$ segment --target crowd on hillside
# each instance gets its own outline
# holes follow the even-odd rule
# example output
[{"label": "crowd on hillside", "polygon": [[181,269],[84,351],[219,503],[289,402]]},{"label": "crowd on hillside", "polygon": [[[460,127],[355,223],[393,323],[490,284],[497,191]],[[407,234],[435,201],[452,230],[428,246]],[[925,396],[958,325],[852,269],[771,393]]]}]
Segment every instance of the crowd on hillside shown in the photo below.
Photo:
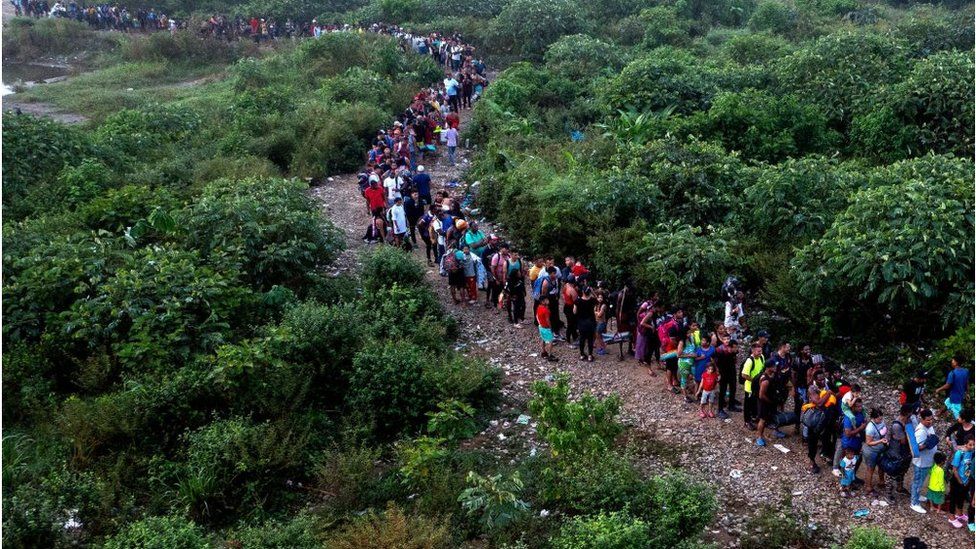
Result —
[{"label": "crowd on hillside", "polygon": [[[370,219],[363,238],[368,244],[389,244],[410,250],[422,247],[428,264],[445,276],[455,305],[504,311],[509,322],[518,329],[533,321],[540,335],[542,360],[557,361],[556,346],[565,346],[587,363],[608,352],[608,345],[628,345],[628,353],[654,377],[660,376],[665,390],[693,405],[701,421],[741,412],[744,428],[756,433],[756,446],[765,447],[773,440],[790,436],[783,430],[791,427],[804,440],[810,474],[821,474],[821,462],[837,477],[836,491],[843,498],[860,491],[872,498],[884,492],[907,494],[911,509],[919,513],[942,512],[953,527],[974,529],[973,495],[974,411],[963,407],[970,374],[962,357],[955,358],[943,384],[935,391],[955,422],[940,438],[934,428],[937,401],[925,392],[929,372],[920,371],[905,383],[897,406],[865,391],[836,364],[802,344],[797,353],[786,340],[773,345],[769,332],[748,328],[743,292],[733,277],[720,289],[725,300],[724,318],[706,326],[681,306],[669,305],[656,293],[643,300],[631,282],[614,291],[596,277],[580,259],[567,257],[561,266],[551,258],[525,258],[518,250],[479,225],[452,181],[435,193],[423,161],[439,147],[447,148],[447,162],[455,165],[461,109],[469,108],[486,84],[484,67],[458,37],[450,37],[459,56],[434,54],[445,70],[445,80],[417,94],[409,107],[387,128],[377,131],[358,179]],[[441,42],[436,36],[409,38],[420,53],[441,52]],[[526,317],[530,302],[533,316]]]}]

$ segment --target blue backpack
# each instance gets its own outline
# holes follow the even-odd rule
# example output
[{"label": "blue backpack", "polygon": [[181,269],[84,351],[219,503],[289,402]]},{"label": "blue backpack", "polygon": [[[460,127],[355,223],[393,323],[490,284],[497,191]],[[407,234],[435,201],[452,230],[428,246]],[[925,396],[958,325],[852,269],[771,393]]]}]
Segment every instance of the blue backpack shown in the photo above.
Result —
[{"label": "blue backpack", "polygon": [[548,277],[543,275],[541,272],[539,276],[536,280],[533,285],[533,299],[537,301],[541,299],[541,295],[543,283]]}]

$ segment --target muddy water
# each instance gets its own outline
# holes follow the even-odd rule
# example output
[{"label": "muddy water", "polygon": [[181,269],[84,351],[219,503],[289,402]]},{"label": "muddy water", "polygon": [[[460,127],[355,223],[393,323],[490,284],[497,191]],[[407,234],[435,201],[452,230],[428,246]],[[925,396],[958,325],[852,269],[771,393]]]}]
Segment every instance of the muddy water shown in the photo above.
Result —
[{"label": "muddy water", "polygon": [[3,62],[0,72],[2,72],[2,95],[5,96],[14,93],[14,87],[18,85],[30,85],[37,82],[41,82],[49,79],[61,77],[68,75],[69,71],[68,67],[29,63],[23,63]]}]

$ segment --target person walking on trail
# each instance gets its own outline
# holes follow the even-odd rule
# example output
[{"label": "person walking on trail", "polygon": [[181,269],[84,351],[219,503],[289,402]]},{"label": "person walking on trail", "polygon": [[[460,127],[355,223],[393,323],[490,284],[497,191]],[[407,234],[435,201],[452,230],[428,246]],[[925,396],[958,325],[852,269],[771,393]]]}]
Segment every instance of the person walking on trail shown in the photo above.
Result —
[{"label": "person walking on trail", "polygon": [[573,311],[577,326],[579,341],[580,360],[585,360],[590,362],[594,361],[593,351],[596,328],[596,318],[595,311],[597,304],[592,288],[586,286],[573,305]]},{"label": "person walking on trail", "polygon": [[505,292],[507,296],[506,309],[508,316],[508,320],[516,327],[521,327],[521,323],[525,320],[526,298],[526,290],[525,281],[521,267],[513,269],[509,269],[507,273],[507,281],[505,287]]},{"label": "person walking on trail", "polygon": [[743,405],[743,419],[747,429],[756,430],[755,421],[757,411],[758,387],[754,387],[754,381],[756,381],[765,369],[765,360],[762,354],[762,345],[757,341],[751,344],[750,351],[750,355],[743,364],[740,373],[740,377],[743,382],[743,387],[745,395]]},{"label": "person walking on trail", "polygon": [[917,513],[924,514],[928,512],[919,504],[927,500],[921,493],[934,462],[934,455],[937,450],[939,441],[934,428],[934,416],[931,410],[924,409],[919,412],[919,420],[913,430],[908,426],[909,442],[912,454],[913,477],[910,492],[910,508]]},{"label": "person walking on trail", "polygon": [[425,166],[421,165],[417,167],[416,174],[413,178],[413,182],[417,191],[422,199],[428,204],[433,204],[433,201],[431,193],[431,177],[426,173]]},{"label": "person walking on trail", "polygon": [[456,166],[456,151],[458,144],[459,134],[457,128],[450,127],[444,131],[446,140],[446,145],[448,149],[448,158],[451,166]]},{"label": "person walking on trail", "polygon": [[603,336],[607,332],[609,313],[609,306],[606,300],[606,293],[602,290],[598,290],[596,296],[597,303],[595,309],[596,331],[595,339],[597,346],[597,354],[602,356],[607,354],[607,345]]},{"label": "person walking on trail", "polygon": [[578,342],[579,336],[577,326],[577,321],[574,309],[575,302],[579,297],[576,278],[571,274],[563,279],[564,283],[562,284],[561,293],[563,301],[563,309],[566,331],[565,336],[566,342],[573,346],[575,341]]},{"label": "person walking on trail", "polygon": [[[428,208],[428,203],[424,201],[416,190],[413,190],[407,198],[403,202],[403,207],[409,228],[411,243],[416,247],[418,243],[417,240],[418,224]],[[420,229],[421,237],[423,240],[425,231]]]},{"label": "person walking on trail", "polygon": [[409,228],[402,197],[395,197],[393,205],[388,212],[388,220],[390,223],[392,235],[392,243],[396,246],[400,246],[404,244],[404,240],[407,235]]},{"label": "person walking on trail", "polygon": [[507,280],[507,269],[510,258],[510,253],[508,245],[503,243],[499,246],[498,251],[490,257],[489,266],[489,289],[486,301],[486,308],[491,307],[497,307]]},{"label": "person walking on trail", "polygon": [[[764,448],[767,444],[764,435],[764,431],[767,425],[773,422],[776,411],[776,407],[773,393],[774,389],[774,378],[776,374],[777,368],[775,364],[770,362],[765,364],[765,371],[760,376],[758,380],[757,401],[757,412],[758,420],[756,445]],[[754,389],[757,382],[754,381]]]},{"label": "person walking on trail", "polygon": [[549,304],[544,300],[539,303],[535,311],[535,315],[542,346],[541,358],[554,362],[559,359],[552,354],[554,335],[551,326]]},{"label": "person walking on trail", "polygon": [[[866,468],[866,477],[865,482],[866,496],[878,497],[878,490],[883,490],[885,483],[885,471],[880,465],[880,458],[888,448],[889,438],[889,430],[884,420],[881,410],[873,407],[870,412],[864,433],[865,437],[862,449],[862,461]],[[877,475],[877,491],[875,487],[875,475]]]},{"label": "person walking on trail", "polygon": [[807,456],[810,464],[809,473],[814,474],[819,474],[821,470],[816,461],[818,445],[825,451],[829,452],[828,448],[832,448],[832,438],[826,434],[836,417],[833,413],[836,408],[836,399],[829,389],[824,372],[820,371],[815,374],[813,382],[807,389],[808,401],[803,407],[802,412],[808,420],[803,423],[807,428]]},{"label": "person walking on trail", "polygon": [[728,418],[728,412],[737,412],[735,397],[739,376],[736,370],[736,359],[738,355],[738,343],[725,334],[720,340],[721,342],[716,349],[714,359],[718,368],[719,377],[718,410],[717,417],[724,420]]},{"label": "person walking on trail", "polygon": [[952,358],[951,362],[952,368],[946,378],[945,384],[935,390],[936,394],[947,390],[948,395],[944,402],[946,408],[952,415],[954,419],[958,420],[961,412],[964,398],[968,391],[969,379],[969,371],[964,365],[966,360],[962,355],[957,355]]}]

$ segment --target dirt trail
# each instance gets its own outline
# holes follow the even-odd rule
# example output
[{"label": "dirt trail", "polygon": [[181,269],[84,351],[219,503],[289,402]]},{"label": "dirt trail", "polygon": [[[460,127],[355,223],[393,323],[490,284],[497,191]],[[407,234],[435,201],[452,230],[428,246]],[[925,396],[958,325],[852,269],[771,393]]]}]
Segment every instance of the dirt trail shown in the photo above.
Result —
[{"label": "dirt trail", "polygon": [[[646,458],[645,468],[652,472],[662,467],[661,448],[668,457],[665,461],[718,486],[720,510],[709,534],[712,541],[733,547],[742,535],[746,518],[763,503],[777,503],[790,496],[794,509],[809,515],[809,526],[842,543],[854,525],[875,525],[898,537],[917,536],[932,547],[957,547],[974,542],[968,531],[951,529],[943,515],[918,515],[908,508],[907,496],[869,498],[860,493],[850,499],[838,498],[838,482],[827,467],[818,477],[807,473],[806,448],[791,427],[786,430],[790,437],[778,441],[770,438],[770,446],[762,450],[754,444],[754,434],[743,429],[741,414],[731,414],[730,420],[699,420],[696,407],[665,391],[662,372],[653,377],[630,357],[621,363],[615,350],[593,363],[580,363],[570,348],[556,348],[561,361],[554,364],[538,359],[538,337],[532,324],[516,328],[508,323],[503,312],[485,309],[481,303],[466,308],[453,305],[445,281],[433,267],[428,267],[428,278],[447,311],[459,319],[462,335],[458,347],[485,358],[504,370],[503,394],[524,411],[531,383],[560,371],[571,374],[574,392],[587,391],[597,395],[619,394],[623,402],[623,419],[645,438],[653,439],[659,452]],[[361,239],[369,220],[354,174],[335,176],[312,191],[332,220],[346,233],[348,249],[337,263],[339,272],[357,268],[359,253],[366,247]],[[521,437],[522,442],[507,451],[516,459],[534,445],[532,427],[518,425],[511,410],[494,422],[484,435],[508,441]],[[424,163],[437,191],[445,182],[460,176],[470,153],[459,149],[459,167],[450,167],[445,155]],[[898,395],[866,380],[861,386],[873,385],[865,392],[890,411]],[[870,508],[867,519],[851,519],[854,510]],[[470,111],[461,112],[462,129],[470,119]],[[788,453],[773,448],[774,442],[782,445]],[[423,263],[423,249],[413,251]],[[730,476],[732,470],[741,471],[739,479]],[[493,230],[489,222],[482,224],[487,233]]]}]

